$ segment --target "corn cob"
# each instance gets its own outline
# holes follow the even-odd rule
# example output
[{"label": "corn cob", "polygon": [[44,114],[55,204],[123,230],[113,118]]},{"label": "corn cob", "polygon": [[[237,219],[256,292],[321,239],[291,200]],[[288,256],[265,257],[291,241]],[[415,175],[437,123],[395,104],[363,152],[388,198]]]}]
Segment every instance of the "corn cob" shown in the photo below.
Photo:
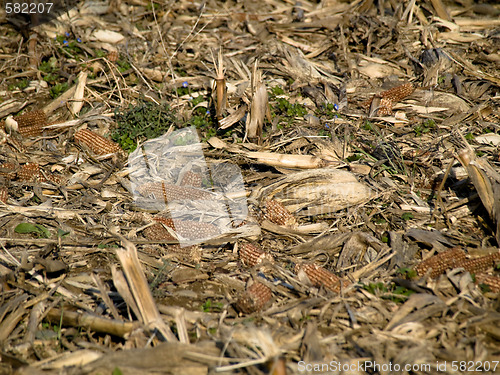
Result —
[{"label": "corn cob", "polygon": [[181,221],[175,221],[175,229],[178,234],[187,239],[196,239],[207,238],[216,236],[220,234],[220,232],[217,227],[213,225],[208,223],[187,220]]},{"label": "corn cob", "polygon": [[498,276],[494,276],[483,274],[478,274],[480,275],[476,275],[475,280],[476,278],[476,284],[481,285],[486,285],[489,289],[490,292],[496,293],[500,293],[500,277]]},{"label": "corn cob", "polygon": [[114,62],[118,61],[119,55],[117,51],[111,51],[107,54],[107,58],[110,62]]},{"label": "corn cob", "polygon": [[[378,102],[376,112],[373,112],[379,116],[387,116],[392,114],[392,108],[394,103],[389,99],[384,98],[380,98],[380,101]],[[372,109],[370,105],[370,107],[370,112]],[[374,102],[373,100],[372,103]]]},{"label": "corn cob", "polygon": [[0,164],[0,176],[4,177],[8,179],[13,179],[16,177],[16,173],[17,165],[13,163],[9,162],[5,162]]},{"label": "corn cob", "polygon": [[[163,223],[164,224],[173,229],[173,222],[171,219],[163,218],[155,218],[154,220],[159,222],[147,227],[144,231],[145,237],[152,241],[171,241],[178,240],[164,227]],[[168,250],[169,252],[182,258],[183,260],[192,261],[196,263],[199,263],[201,259],[201,248],[195,245],[191,246],[182,247],[178,244],[173,244],[168,246]]]},{"label": "corn cob", "polygon": [[271,199],[266,202],[264,210],[264,219],[265,219],[275,224],[285,226],[292,227],[297,225],[297,220],[283,204],[277,200]]},{"label": "corn cob", "polygon": [[399,102],[408,96],[412,94],[415,89],[412,83],[406,83],[383,92],[373,97],[367,101],[362,103],[362,107],[366,109],[370,109],[372,103],[375,97],[377,96],[380,98],[380,102],[378,104],[378,110],[377,114],[380,116],[392,114],[392,108],[394,104]]},{"label": "corn cob", "polygon": [[183,177],[180,185],[183,186],[189,186],[197,188],[201,187],[202,183],[202,177],[200,174],[190,171],[189,171],[185,173]]},{"label": "corn cob", "polygon": [[272,292],[270,288],[263,284],[258,282],[255,282],[242,294],[236,303],[236,307],[240,312],[248,314],[253,312],[260,311],[271,298],[272,296]]},{"label": "corn cob", "polygon": [[163,225],[164,225],[170,228],[177,234],[187,239],[196,239],[207,238],[221,234],[217,227],[211,224],[207,223],[188,220],[176,220],[175,222],[170,218],[156,217],[152,219],[158,223],[151,226],[145,229],[145,234],[148,239],[153,240],[176,240]]},{"label": "corn cob", "polygon": [[239,256],[241,261],[244,266],[249,267],[253,267],[261,263],[265,260],[273,261],[273,257],[260,248],[260,246],[249,243],[241,243],[239,246]]},{"label": "corn cob", "polygon": [[63,185],[67,182],[67,178],[61,175],[47,174],[46,176],[47,180],[51,181],[52,182],[57,185]]},{"label": "corn cob", "polygon": [[454,248],[449,250],[442,252],[427,259],[419,263],[415,268],[415,270],[419,276],[423,276],[425,274],[430,270],[429,275],[433,278],[437,277],[445,271],[452,268],[456,267],[460,263],[466,261],[466,257],[464,252],[458,248]]},{"label": "corn cob", "polygon": [[315,264],[303,263],[305,264],[296,265],[295,270],[296,273],[303,272],[307,277],[313,286],[318,287],[324,286],[326,288],[336,293],[340,292],[342,287],[344,287],[350,284],[349,280],[342,279],[325,269]]},{"label": "corn cob", "polygon": [[42,135],[43,127],[47,125],[47,118],[45,114],[42,110],[36,110],[34,111],[27,112],[22,115],[13,118],[17,123],[17,131],[22,135],[26,137],[32,137]]},{"label": "corn cob", "polygon": [[150,197],[157,200],[161,200],[165,202],[184,199],[210,199],[214,197],[210,192],[199,189],[189,187],[179,186],[162,182],[152,182],[150,183],[146,183],[138,187],[138,192],[145,197]]},{"label": "corn cob", "polygon": [[39,164],[30,162],[21,166],[21,167],[17,173],[17,176],[20,181],[29,183],[36,182],[45,182],[46,180],[41,171]]},{"label": "corn cob", "polygon": [[202,254],[202,250],[199,246],[195,245],[183,247],[177,244],[173,244],[168,246],[168,252],[175,255],[183,260],[198,263],[201,261]]},{"label": "corn cob", "polygon": [[173,241],[177,239],[160,223],[156,223],[144,229],[144,234],[149,240],[154,241]]},{"label": "corn cob", "polygon": [[382,92],[380,95],[382,98],[387,99],[395,103],[396,103],[402,100],[413,93],[415,89],[412,83],[407,83]]},{"label": "corn cob", "polygon": [[124,154],[124,152],[118,144],[112,141],[105,138],[98,134],[87,129],[81,129],[75,133],[74,138],[76,143],[83,146],[87,148],[95,154],[99,156],[109,154],[115,153]]},{"label": "corn cob", "polygon": [[500,252],[499,252],[476,258],[468,259],[458,262],[454,265],[454,268],[461,267],[470,273],[475,274],[486,271],[491,268],[495,265],[496,261],[500,261]]}]

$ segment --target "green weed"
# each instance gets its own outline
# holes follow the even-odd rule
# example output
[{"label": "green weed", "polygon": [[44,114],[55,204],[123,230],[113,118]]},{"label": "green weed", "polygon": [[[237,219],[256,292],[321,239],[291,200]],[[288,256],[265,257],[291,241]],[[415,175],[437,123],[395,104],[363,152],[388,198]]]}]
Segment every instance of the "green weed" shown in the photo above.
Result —
[{"label": "green weed", "polygon": [[278,114],[283,115],[289,117],[304,117],[307,113],[307,109],[302,105],[298,103],[292,104],[285,98],[277,98],[277,105],[275,109]]},{"label": "green weed", "polygon": [[364,125],[363,128],[365,130],[369,131],[373,131],[374,129],[374,124],[371,122],[367,120]]},{"label": "green weed", "polygon": [[401,218],[405,221],[408,221],[414,218],[413,214],[408,212],[404,213],[403,213]]},{"label": "green weed", "polygon": [[126,111],[115,110],[115,116],[117,123],[117,127],[111,135],[112,139],[118,143],[126,151],[131,152],[135,150],[137,146],[137,142],[156,138],[166,133],[169,127],[173,124],[178,123],[175,115],[167,104],[159,105],[151,102],[141,101],[135,106],[130,106]]},{"label": "green weed", "polygon": [[417,277],[417,275],[416,271],[409,268],[402,268],[397,271],[397,272],[409,279],[413,279],[413,278]]},{"label": "green weed", "polygon": [[15,228],[15,232],[18,233],[23,234],[30,233],[35,235],[36,237],[41,238],[49,238],[51,235],[50,231],[45,227],[42,225],[38,224],[24,223],[19,223]]},{"label": "green weed", "polygon": [[434,120],[432,119],[428,119],[423,122],[422,123],[415,126],[414,129],[416,136],[420,136],[423,134],[429,133],[431,131],[436,128],[436,124]]},{"label": "green weed", "polygon": [[53,99],[57,98],[59,96],[68,89],[68,84],[65,82],[61,83],[58,83],[51,88],[50,90],[50,94]]},{"label": "green weed", "polygon": [[208,300],[201,306],[201,310],[204,312],[220,312],[222,309],[224,305],[223,303],[219,302],[214,302],[210,299],[206,299]]},{"label": "green weed", "polygon": [[128,62],[128,61],[123,58],[120,58],[117,62],[118,70],[121,74],[122,73],[130,69],[131,69],[131,65]]},{"label": "green weed", "polygon": [[470,132],[466,134],[465,137],[466,140],[470,141],[474,140],[474,135]]},{"label": "green weed", "polygon": [[405,302],[409,296],[415,293],[414,291],[401,286],[396,285],[395,283],[390,283],[388,286],[381,282],[377,283],[370,283],[367,285],[362,285],[363,289],[367,290],[370,293],[384,299],[392,300],[393,302],[400,303]]},{"label": "green weed", "polygon": [[9,85],[8,88],[9,91],[13,91],[17,89],[24,90],[27,86],[28,88],[29,83],[28,79],[24,78],[26,79],[19,80],[14,83]]}]

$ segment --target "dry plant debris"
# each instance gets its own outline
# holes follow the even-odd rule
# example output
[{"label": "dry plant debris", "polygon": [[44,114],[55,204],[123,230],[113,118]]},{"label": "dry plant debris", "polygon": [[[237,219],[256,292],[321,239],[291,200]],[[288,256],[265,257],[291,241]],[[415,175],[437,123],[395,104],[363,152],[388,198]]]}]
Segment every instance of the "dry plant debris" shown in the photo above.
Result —
[{"label": "dry plant debris", "polygon": [[465,373],[467,365],[484,374],[500,372],[500,274],[499,133],[500,62],[499,3],[490,0],[374,1],[320,0],[199,1],[155,2],[137,0],[68,3],[70,7],[48,18],[7,17],[4,3],[0,12],[0,228],[0,374],[258,374],[348,373],[330,364],[362,366],[364,373],[391,373],[368,365],[414,366],[407,373],[432,374]]}]

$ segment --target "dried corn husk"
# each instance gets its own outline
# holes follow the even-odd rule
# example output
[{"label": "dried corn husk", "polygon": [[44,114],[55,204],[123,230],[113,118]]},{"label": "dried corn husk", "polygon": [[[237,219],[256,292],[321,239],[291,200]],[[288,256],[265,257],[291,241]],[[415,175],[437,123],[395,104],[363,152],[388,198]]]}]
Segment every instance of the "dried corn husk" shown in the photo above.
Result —
[{"label": "dried corn husk", "polygon": [[216,73],[215,84],[215,90],[216,112],[217,121],[221,121],[223,118],[223,114],[226,108],[227,100],[227,94],[224,65],[222,51],[222,47],[219,51],[218,55],[217,64],[212,54],[212,56]]},{"label": "dried corn husk", "polygon": [[313,169],[320,168],[330,165],[335,162],[330,160],[326,160],[316,156],[308,155],[283,154],[271,152],[246,151],[242,149],[237,145],[227,143],[216,137],[212,137],[207,141],[211,146],[218,149],[226,149],[228,152],[237,153],[249,158],[254,159],[259,163],[260,163],[276,167],[287,168]]},{"label": "dried corn husk", "polygon": [[78,75],[78,82],[76,86],[75,93],[73,98],[74,100],[71,106],[71,111],[74,115],[78,115],[80,111],[84,104],[83,100],[84,98],[84,93],[86,85],[87,79],[87,72],[83,71]]},{"label": "dried corn husk", "polygon": [[496,221],[496,237],[498,242],[500,242],[500,202],[498,198],[500,191],[500,175],[489,163],[485,158],[477,158],[474,151],[467,143],[460,133],[463,143],[468,146],[458,152],[458,159],[466,169],[471,180],[478,193],[481,200],[492,220]]},{"label": "dried corn husk", "polygon": [[243,154],[247,157],[254,159],[258,162],[264,164],[276,167],[288,168],[292,168],[311,169],[320,168],[326,166],[328,162],[318,157],[310,155],[298,155],[284,154],[265,152],[244,152]]},{"label": "dried corn husk", "polygon": [[362,203],[368,201],[373,195],[372,190],[367,186],[359,182],[353,174],[349,172],[336,169],[322,168],[309,171],[305,171],[289,174],[265,186],[259,187],[252,192],[251,196],[260,202],[273,198],[280,201],[293,213],[300,215],[315,215],[334,212],[344,208]]},{"label": "dried corn husk", "polygon": [[114,44],[119,43],[124,40],[124,36],[120,33],[108,30],[98,30],[93,33],[93,38],[101,42]]},{"label": "dried corn husk", "polygon": [[123,286],[123,293],[128,292],[129,298],[132,298],[134,306],[139,313],[138,318],[149,328],[156,329],[162,336],[164,340],[172,342],[178,341],[170,329],[163,321],[159,313],[153,298],[140,263],[137,257],[137,250],[133,244],[124,238],[120,236],[125,249],[118,249],[116,253],[123,269],[123,275],[127,284]]},{"label": "dried corn husk", "polygon": [[246,130],[249,140],[256,141],[260,144],[262,140],[262,133],[265,117],[268,111],[268,96],[266,88],[262,81],[261,73],[257,68],[257,61],[255,61],[252,77],[252,98],[250,112]]}]

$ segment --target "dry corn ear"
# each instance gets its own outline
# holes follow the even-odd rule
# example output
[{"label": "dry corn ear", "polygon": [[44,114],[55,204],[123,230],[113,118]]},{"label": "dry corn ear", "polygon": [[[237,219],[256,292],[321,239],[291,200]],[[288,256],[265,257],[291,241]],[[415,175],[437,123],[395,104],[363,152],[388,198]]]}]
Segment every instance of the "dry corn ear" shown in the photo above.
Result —
[{"label": "dry corn ear", "polygon": [[7,203],[8,197],[8,188],[4,186],[1,186],[0,189],[0,202]]},{"label": "dry corn ear", "polygon": [[175,185],[162,182],[154,182],[150,183],[146,183],[138,187],[138,191],[142,196],[167,202],[170,201],[185,199],[210,199],[214,197],[210,192],[195,188]]},{"label": "dry corn ear", "polygon": [[185,261],[191,261],[189,262],[200,263],[202,255],[202,250],[199,246],[195,245],[183,247],[177,244],[173,244],[168,246],[168,252]]},{"label": "dry corn ear", "polygon": [[43,127],[47,125],[47,117],[42,110],[36,110],[34,111],[27,112],[22,115],[7,119],[6,124],[7,128],[11,130],[15,130],[25,137],[30,137],[37,136],[41,135],[43,131]]},{"label": "dry corn ear", "polygon": [[95,154],[99,156],[108,154],[117,153],[124,154],[124,152],[118,144],[112,141],[107,139],[96,133],[87,129],[81,129],[75,133],[74,138],[76,143],[87,148]]},{"label": "dry corn ear", "polygon": [[341,289],[351,283],[348,280],[342,279],[335,275],[329,271],[315,264],[305,263],[303,264],[296,265],[295,270],[296,274],[303,272],[307,277],[307,278],[313,286],[318,287],[324,286],[326,288],[336,293],[340,293]]},{"label": "dry corn ear", "polygon": [[165,226],[173,230],[173,232],[187,239],[195,239],[206,238],[219,235],[220,231],[216,226],[209,223],[200,222],[188,220],[174,220],[170,218],[156,217],[152,220],[157,221],[158,225],[153,225],[145,229],[145,233],[148,238],[152,240],[176,240],[172,236],[168,229],[163,226]]},{"label": "dry corn ear", "polygon": [[478,274],[480,275],[476,275],[475,280],[476,278],[476,284],[485,286],[489,289],[488,291],[495,293],[500,293],[500,278],[499,276],[495,276],[484,274]]},{"label": "dry corn ear", "polygon": [[38,182],[45,182],[46,180],[41,171],[39,164],[30,162],[21,166],[17,174],[18,179],[23,182],[29,182],[27,183]]},{"label": "dry corn ear", "polygon": [[391,114],[392,112],[392,108],[394,103],[390,100],[385,98],[381,98],[377,96],[372,99],[370,106],[369,111],[370,116],[376,116],[374,115],[383,116],[387,116]]},{"label": "dry corn ear", "polygon": [[[408,96],[412,94],[415,89],[414,85],[411,83],[407,83],[388,90],[376,95],[367,101],[361,104],[366,109],[370,109],[370,113],[377,114],[380,116],[387,115],[391,114],[393,105],[399,102]],[[372,103],[375,104],[374,102],[376,102],[375,108],[373,108]]]},{"label": "dry corn ear", "polygon": [[254,312],[259,311],[265,306],[267,302],[271,300],[272,292],[270,288],[263,284],[258,282],[254,282],[240,297],[236,303],[236,307],[240,312],[248,314]]},{"label": "dry corn ear", "polygon": [[202,177],[199,173],[191,172],[193,171],[189,171],[184,174],[184,175],[181,181],[181,186],[186,186],[197,187],[197,188],[201,187],[202,183]]},{"label": "dry corn ear", "polygon": [[[144,229],[144,234],[149,240],[154,241],[173,241],[178,239],[174,237],[169,230],[165,228],[163,224],[157,223],[154,224]],[[160,220],[155,220],[158,221]]]},{"label": "dry corn ear", "polygon": [[401,85],[385,91],[380,94],[381,98],[387,99],[395,103],[396,103],[402,100],[413,93],[415,89],[414,85],[411,83],[407,83]]},{"label": "dry corn ear", "polygon": [[495,265],[496,261],[500,261],[500,252],[499,252],[476,258],[468,259],[458,262],[454,265],[455,268],[460,267],[464,268],[467,271],[472,274],[475,274],[486,271],[491,268]]},{"label": "dry corn ear", "polygon": [[273,261],[273,257],[260,248],[260,246],[249,243],[240,243],[239,246],[239,257],[243,265],[247,267],[253,267],[261,263],[265,260]]},{"label": "dry corn ear", "polygon": [[220,231],[216,226],[209,223],[199,222],[187,220],[178,221],[178,220],[174,223],[176,233],[187,239],[199,239],[212,237],[220,235]]},{"label": "dry corn ear", "polygon": [[118,51],[110,51],[107,55],[107,59],[112,62],[114,62],[118,61],[119,57]]},{"label": "dry corn ear", "polygon": [[17,165],[14,163],[9,162],[5,162],[0,164],[0,176],[9,179],[14,179],[16,176]]},{"label": "dry corn ear", "polygon": [[57,185],[65,185],[67,181],[67,178],[61,175],[49,174],[47,174],[46,179],[50,181]]},{"label": "dry corn ear", "polygon": [[433,278],[437,277],[444,272],[449,269],[456,267],[456,265],[467,260],[464,252],[458,248],[452,248],[431,257],[419,263],[415,268],[415,270],[419,276],[424,276],[430,269],[429,275]]},{"label": "dry corn ear", "polygon": [[265,219],[275,224],[284,226],[293,227],[297,225],[297,220],[287,208],[280,202],[274,199],[271,199],[266,202],[264,209],[264,219]]}]

